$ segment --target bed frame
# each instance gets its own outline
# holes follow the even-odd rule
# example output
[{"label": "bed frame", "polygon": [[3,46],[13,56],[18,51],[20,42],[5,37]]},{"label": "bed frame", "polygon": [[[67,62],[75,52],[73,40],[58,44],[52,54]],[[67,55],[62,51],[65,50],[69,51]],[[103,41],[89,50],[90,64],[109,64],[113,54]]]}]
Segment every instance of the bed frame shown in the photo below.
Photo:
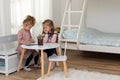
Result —
[{"label": "bed frame", "polygon": [[[76,43],[70,43],[70,41],[67,45],[67,49],[78,50],[85,51],[89,51],[100,52],[109,53],[120,54],[120,47],[108,46],[92,45],[84,44],[79,44],[79,46],[76,45]],[[64,43],[65,42],[61,43],[61,48],[63,48],[64,50],[65,46],[64,48]]]},{"label": "bed frame", "polygon": [[[76,25],[71,25],[71,14],[76,12],[76,13],[81,11],[71,11],[72,0],[67,0],[67,2],[66,2],[66,7],[65,7],[64,15],[63,15],[63,19],[61,24],[61,31],[59,36],[59,42],[61,46],[61,48],[64,48],[65,45],[64,44],[66,41],[68,44],[67,44],[67,49],[72,49],[72,50],[82,50],[82,51],[95,51],[95,52],[115,53],[115,54],[120,54],[120,47],[115,47],[115,46],[103,46],[103,45],[101,46],[101,45],[89,45],[89,44],[83,44],[79,42],[80,41],[79,39],[81,38],[79,38],[82,27],[84,26],[84,14],[85,14],[86,6],[87,5],[87,0],[82,0],[83,1],[83,6],[82,7],[81,19],[80,19],[80,23],[79,23],[78,27]],[[77,39],[75,40],[73,39],[71,40],[70,39],[68,40],[68,39],[64,39],[62,38],[62,34],[63,34],[64,30],[66,27],[67,29],[73,29],[73,28],[77,28],[78,29],[78,33],[77,33]],[[64,25],[64,22],[65,22],[65,17],[67,16],[68,17],[68,25]],[[67,13],[68,15],[66,15],[66,12],[69,12]]]}]

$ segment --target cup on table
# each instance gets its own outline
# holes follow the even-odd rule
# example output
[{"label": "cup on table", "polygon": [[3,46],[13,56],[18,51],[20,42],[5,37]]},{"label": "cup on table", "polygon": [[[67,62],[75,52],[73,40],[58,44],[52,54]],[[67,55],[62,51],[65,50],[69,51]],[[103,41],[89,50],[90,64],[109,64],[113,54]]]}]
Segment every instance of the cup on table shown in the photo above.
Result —
[{"label": "cup on table", "polygon": [[38,45],[43,45],[43,35],[41,35],[37,37],[38,43]]}]

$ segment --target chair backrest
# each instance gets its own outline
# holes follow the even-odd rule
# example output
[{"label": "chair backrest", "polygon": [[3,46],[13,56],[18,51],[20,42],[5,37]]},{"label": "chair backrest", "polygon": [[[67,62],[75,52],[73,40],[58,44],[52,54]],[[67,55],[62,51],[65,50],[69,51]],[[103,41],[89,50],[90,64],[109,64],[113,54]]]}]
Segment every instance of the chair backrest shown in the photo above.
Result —
[{"label": "chair backrest", "polygon": [[12,34],[12,35],[0,36],[0,44],[7,44],[12,42],[17,41],[17,34]]},{"label": "chair backrest", "polygon": [[65,41],[65,43],[64,54],[62,55],[66,56],[66,52],[67,46],[67,41]]},{"label": "chair backrest", "polygon": [[12,35],[8,35],[0,36],[0,51],[2,51],[15,48],[17,47],[17,34],[10,34]]}]

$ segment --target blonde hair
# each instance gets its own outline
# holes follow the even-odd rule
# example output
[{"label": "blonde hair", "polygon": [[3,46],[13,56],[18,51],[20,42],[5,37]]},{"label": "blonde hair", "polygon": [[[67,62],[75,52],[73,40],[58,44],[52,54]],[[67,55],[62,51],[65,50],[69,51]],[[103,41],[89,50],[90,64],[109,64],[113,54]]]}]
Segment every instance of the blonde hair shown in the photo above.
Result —
[{"label": "blonde hair", "polygon": [[[53,35],[54,31],[54,24],[52,20],[48,19],[47,19],[41,24],[43,24],[47,23],[50,28],[51,26],[51,32]],[[43,33],[44,33],[44,32],[43,31]]]},{"label": "blonde hair", "polygon": [[23,24],[27,24],[28,23],[32,25],[33,27],[35,23],[35,18],[32,16],[29,15],[24,19]]}]

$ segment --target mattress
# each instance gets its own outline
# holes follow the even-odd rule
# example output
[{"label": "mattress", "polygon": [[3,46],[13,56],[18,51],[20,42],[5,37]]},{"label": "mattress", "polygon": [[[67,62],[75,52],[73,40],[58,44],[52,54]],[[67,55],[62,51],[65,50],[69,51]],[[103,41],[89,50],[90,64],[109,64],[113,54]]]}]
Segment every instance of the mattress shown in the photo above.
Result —
[{"label": "mattress", "polygon": [[[85,29],[81,31],[80,36],[80,43],[84,44],[99,45],[114,46],[120,46],[120,33],[108,33],[102,32],[98,30],[90,28],[85,28]],[[63,35],[62,35],[64,39],[76,39],[77,34],[78,30],[76,29],[70,29],[72,30],[67,30],[63,32]]]}]

